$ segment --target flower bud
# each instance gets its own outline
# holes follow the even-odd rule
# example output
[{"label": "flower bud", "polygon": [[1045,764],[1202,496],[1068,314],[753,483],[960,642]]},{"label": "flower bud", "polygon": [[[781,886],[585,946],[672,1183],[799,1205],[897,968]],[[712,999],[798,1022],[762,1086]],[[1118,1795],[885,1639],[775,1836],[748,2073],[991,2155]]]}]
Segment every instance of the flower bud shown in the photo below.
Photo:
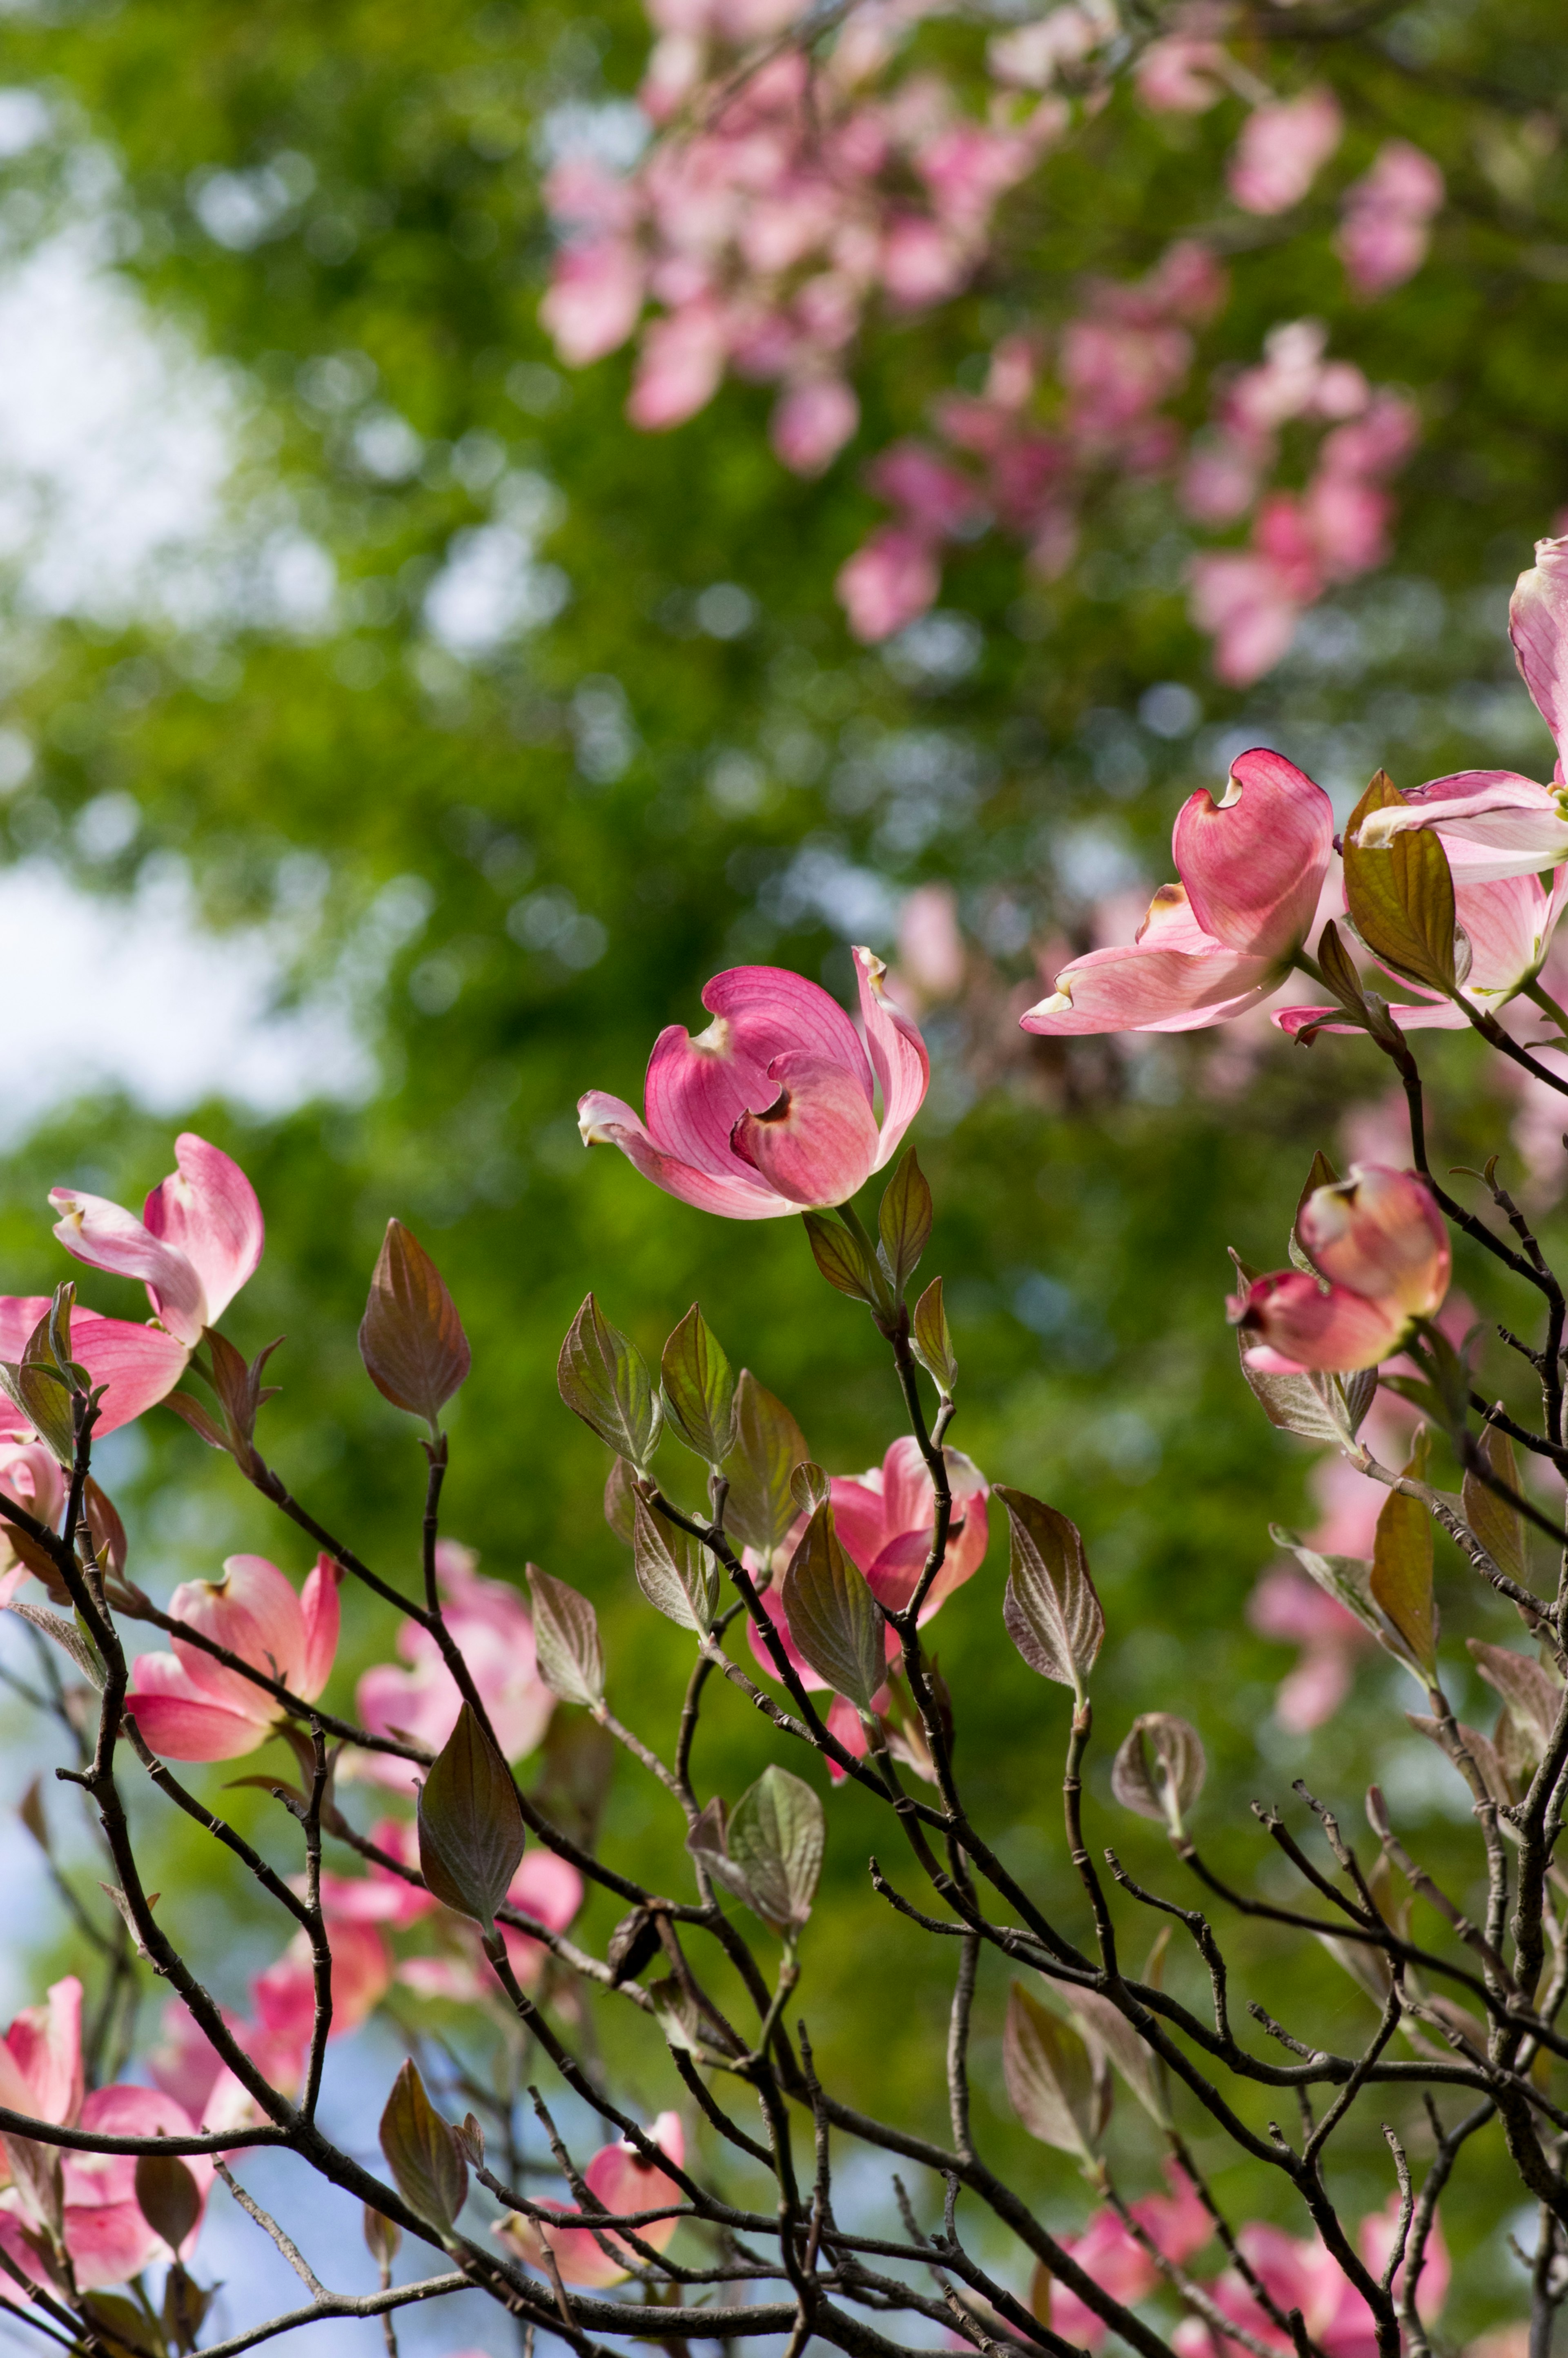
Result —
[{"label": "flower bud", "polygon": [[1248,1366],[1260,1373],[1291,1374],[1310,1368],[1346,1372],[1377,1366],[1399,1347],[1410,1320],[1393,1299],[1375,1301],[1343,1285],[1324,1286],[1306,1272],[1292,1271],[1265,1275],[1227,1303],[1230,1321],[1257,1340],[1244,1352]]},{"label": "flower bud", "polygon": [[1357,1163],[1345,1180],[1317,1188],[1302,1206],[1297,1224],[1301,1242],[1319,1271],[1336,1285],[1400,1308],[1409,1317],[1433,1315],[1441,1306],[1450,1283],[1451,1256],[1445,1228],[1427,1182],[1416,1174]]}]

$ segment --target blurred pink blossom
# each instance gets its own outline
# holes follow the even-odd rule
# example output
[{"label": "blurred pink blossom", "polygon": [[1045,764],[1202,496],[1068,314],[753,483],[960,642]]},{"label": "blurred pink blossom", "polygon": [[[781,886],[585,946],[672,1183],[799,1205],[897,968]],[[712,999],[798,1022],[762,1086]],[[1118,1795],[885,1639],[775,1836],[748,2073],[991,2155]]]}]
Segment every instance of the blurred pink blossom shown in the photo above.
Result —
[{"label": "blurred pink blossom", "polygon": [[1430,222],[1444,202],[1445,186],[1442,171],[1429,157],[1407,141],[1391,139],[1381,147],[1370,171],[1346,191],[1336,245],[1352,285],[1360,295],[1373,297],[1404,283],[1422,265],[1430,241]]},{"label": "blurred pink blossom", "polygon": [[[438,1545],[438,1575],[447,1627],[468,1665],[505,1757],[514,1760],[535,1748],[550,1719],[554,1699],[536,1673],[532,1621],[517,1592],[505,1584],[478,1577],[473,1552],[449,1540]],[[377,1735],[400,1735],[438,1752],[459,1719],[461,1699],[434,1637],[410,1619],[397,1632],[396,1648],[406,1668],[383,1664],[363,1672],[357,1687],[357,1707],[361,1724]],[[411,1793],[419,1775],[414,1764],[389,1754],[350,1751],[339,1773]]]},{"label": "blurred pink blossom", "polygon": [[1318,83],[1292,99],[1260,105],[1248,116],[1230,163],[1227,178],[1232,197],[1245,211],[1271,216],[1292,209],[1305,197],[1321,166],[1334,154],[1343,135],[1343,117],[1336,99],[1328,86]]}]

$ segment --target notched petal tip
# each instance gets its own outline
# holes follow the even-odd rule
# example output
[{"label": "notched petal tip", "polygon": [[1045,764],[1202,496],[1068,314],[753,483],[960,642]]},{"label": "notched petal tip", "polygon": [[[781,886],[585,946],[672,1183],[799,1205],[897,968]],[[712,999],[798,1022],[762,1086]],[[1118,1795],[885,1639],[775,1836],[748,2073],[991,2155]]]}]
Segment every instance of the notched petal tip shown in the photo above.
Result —
[{"label": "notched petal tip", "polygon": [[1019,1019],[1021,1028],[1033,1031],[1039,1025],[1059,1015],[1071,1011],[1073,1003],[1070,989],[1058,989],[1029,1009]]}]

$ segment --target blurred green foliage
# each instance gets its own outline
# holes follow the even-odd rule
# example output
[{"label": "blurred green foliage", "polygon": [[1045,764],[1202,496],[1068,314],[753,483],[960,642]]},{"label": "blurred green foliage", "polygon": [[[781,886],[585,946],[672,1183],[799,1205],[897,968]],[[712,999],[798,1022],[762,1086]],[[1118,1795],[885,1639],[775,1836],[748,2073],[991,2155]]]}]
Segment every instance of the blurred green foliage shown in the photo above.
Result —
[{"label": "blurred green foliage", "polygon": [[[1335,40],[1259,39],[1260,70],[1332,78],[1351,118],[1350,163],[1400,132],[1441,160],[1452,194],[1428,268],[1376,308],[1352,306],[1331,255],[1332,203],[1235,232],[1236,290],[1205,358],[1248,362],[1273,323],[1311,311],[1372,377],[1415,389],[1427,433],[1403,483],[1394,566],[1314,615],[1295,654],[1245,698],[1215,687],[1181,600],[1185,532],[1147,488],[1106,484],[1081,566],[1047,590],[989,539],[953,563],[945,598],[984,634],[966,677],[924,679],[846,639],[829,581],[873,514],[856,466],[1016,321],[1059,317],[1086,271],[1131,276],[1212,207],[1238,111],[1152,122],[1123,94],[1020,195],[983,284],[935,318],[878,329],[861,365],[862,438],[820,485],[787,477],[767,451],[762,397],[733,388],[673,436],[639,438],[623,424],[624,362],[564,379],[534,319],[548,251],[537,186],[540,126],[633,88],[646,38],[634,6],[430,8],[143,0],[7,17],[5,73],[57,99],[63,145],[5,168],[56,218],[82,139],[114,157],[123,266],[201,346],[243,372],[243,494],[276,493],[334,559],[342,588],[330,628],[17,625],[10,708],[38,741],[38,768],[3,814],[14,854],[54,854],[115,891],[153,854],[178,854],[220,925],[304,910],[299,988],[379,940],[378,1091],[265,1123],[211,1104],[189,1118],[243,1161],[268,1211],[268,1258],[225,1324],[250,1350],[285,1332],[265,1444],[311,1508],[379,1566],[410,1576],[424,1474],[413,1433],[363,1379],[352,1336],[384,1218],[404,1217],[438,1258],[470,1334],[475,1371],[454,1412],[447,1521],[503,1577],[532,1558],[594,1596],[610,1642],[612,1703],[651,1736],[670,1729],[690,1650],[642,1606],[599,1505],[604,1455],[555,1396],[556,1348],[589,1286],[650,1356],[695,1297],[730,1352],[788,1401],[834,1471],[876,1462],[897,1428],[896,1390],[869,1321],[823,1288],[795,1224],[725,1227],[654,1194],[616,1156],[581,1153],[572,1108],[589,1086],[633,1096],[657,1028],[697,1019],[700,984],[721,963],[765,957],[848,986],[847,938],[885,943],[899,893],[922,878],[951,878],[989,979],[932,1025],[938,1082],[917,1135],[938,1205],[926,1272],[944,1271],[963,1374],[956,1443],[1080,1520],[1108,1612],[1092,1833],[1162,1889],[1186,1896],[1158,1839],[1108,1805],[1105,1763],[1136,1709],[1177,1707],[1201,1725],[1213,1768],[1199,1831],[1230,1872],[1275,1878],[1247,1799],[1285,1799],[1309,1752],[1268,1720],[1284,1656],[1243,1622],[1271,1521],[1302,1520],[1303,1460],[1245,1396],[1223,1314],[1227,1246],[1273,1265],[1311,1151],[1383,1089],[1368,1049],[1342,1041],[1227,1069],[1209,1042],[1134,1056],[1017,1046],[1009,1001],[1047,926],[1073,934],[1106,885],[1162,877],[1175,805],[1239,743],[1267,736],[1346,794],[1381,759],[1405,782],[1456,764],[1549,758],[1507,660],[1505,590],[1568,497],[1568,197],[1562,150],[1562,15],[1550,0],[1368,11]],[[822,2067],[900,2118],[937,2123],[948,1958],[897,1923],[868,1887],[867,1853],[903,1876],[887,1825],[852,1791],[832,1799],[827,1877],[801,1992]],[[986,1570],[936,1625],[973,1807],[1003,1855],[1073,1920],[1055,1775],[1067,1704],[1024,1671],[1001,1635],[1000,1534]],[[155,1588],[254,1545],[301,1574],[303,1552],[171,1417],[105,1452],[135,1521],[137,1575]],[[52,1118],[0,1174],[6,1287],[54,1282],[41,1192],[65,1177],[131,1203],[169,1166],[168,1124],[107,1098]],[[509,499],[528,502],[571,594],[557,620],[466,662],[431,637],[422,602],[445,561]],[[1348,1825],[1369,1771],[1400,1760],[1430,1855],[1461,1877],[1478,1850],[1411,1777],[1397,1673],[1372,1664],[1315,1758]],[[1325,1959],[1244,1929],[1237,1974],[1299,2034],[1333,2045],[1370,2032],[1368,2006]],[[222,1890],[248,1931],[227,1960],[194,1838],[160,1826],[171,1899],[232,1997],[273,1937],[238,1878]],[[985,1981],[979,2051],[984,2134],[1057,2220],[1082,2215],[1071,2171],[1022,2139],[1000,2098],[1000,1990]],[[1465,1044],[1439,1043],[1438,1163],[1476,1163],[1505,1141],[1509,1112]],[[1519,2299],[1497,2230],[1504,2183],[1477,2167],[1456,2188],[1453,2241],[1489,2252],[1454,2318],[1466,2330]],[[273,168],[298,193],[254,245],[222,244],[201,224],[211,178]],[[668,1810],[621,1769],[604,1838],[677,1890],[686,1873]],[[772,1752],[742,1698],[719,1692],[697,1749],[699,1780],[733,1797]],[[393,1637],[384,1609],[351,1595],[338,1700]],[[135,839],[93,864],[72,827],[97,797],[131,795]],[[384,409],[414,429],[418,462],[395,481],[364,463],[364,420]],[[601,2028],[648,2106],[670,2096],[667,2072],[611,2009]],[[1134,717],[1158,682],[1185,685],[1204,727],[1166,740]],[[1368,2132],[1340,2173],[1349,2209],[1384,2199],[1387,2155]],[[1451,1629],[1509,1633],[1445,1562],[1441,1581]],[[700,592],[722,582],[747,593],[733,636],[703,629]],[[1485,1315],[1527,1314],[1462,1253],[1460,1275]],[[1238,2171],[1221,2194],[1279,2213],[1280,2189]],[[133,1289],[93,1280],[92,1303],[138,1315]],[[258,1796],[241,1794],[236,1817],[277,1837]],[[961,65],[969,28],[936,27]],[[1519,1390],[1498,1349],[1486,1381]]]}]

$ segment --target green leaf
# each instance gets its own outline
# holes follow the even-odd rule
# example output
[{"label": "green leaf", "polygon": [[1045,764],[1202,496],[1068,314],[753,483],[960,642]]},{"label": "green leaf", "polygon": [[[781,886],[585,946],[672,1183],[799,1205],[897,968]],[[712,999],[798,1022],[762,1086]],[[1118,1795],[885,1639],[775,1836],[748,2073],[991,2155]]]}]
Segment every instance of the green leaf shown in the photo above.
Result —
[{"label": "green leaf", "polygon": [[682,1442],[710,1466],[718,1468],[734,1447],[736,1437],[736,1380],[725,1354],[695,1303],[665,1344],[660,1365],[667,1418]]},{"label": "green leaf", "polygon": [[1365,1016],[1367,1002],[1357,971],[1345,946],[1336,925],[1331,920],[1324,926],[1316,952],[1317,964],[1330,990],[1347,1012],[1359,1016]]},{"label": "green leaf", "polygon": [[[1462,1489],[1465,1520],[1499,1570],[1518,1584],[1528,1585],[1529,1574],[1525,1528],[1518,1509],[1494,1493],[1472,1470],[1465,1471]],[[1513,1445],[1508,1435],[1490,1424],[1479,1434],[1479,1450],[1494,1475],[1518,1495],[1519,1488],[1519,1471]]]},{"label": "green leaf", "polygon": [[201,2216],[201,2199],[193,2176],[184,2161],[177,2156],[143,2154],[136,2158],[134,2178],[135,2202],[149,2224],[161,2237],[176,2255]]},{"label": "green leaf", "polygon": [[909,1147],[902,1156],[882,1195],[879,1209],[880,1259],[896,1298],[902,1302],[904,1289],[924,1254],[933,1226],[933,1206],[929,1186],[919,1168],[914,1148]]},{"label": "green leaf", "polygon": [[412,2210],[444,2232],[452,2229],[467,2194],[468,2172],[453,2130],[430,2104],[417,2069],[411,2060],[403,2063],[380,2122],[380,2143],[398,2190]]},{"label": "green leaf", "polygon": [[993,1492],[1007,1507],[1011,1536],[1011,1568],[1003,1602],[1004,1626],[1022,1657],[1040,1675],[1071,1687],[1079,1700],[1103,1639],[1104,1619],[1077,1529],[1067,1518],[1025,1493],[1000,1486]]},{"label": "green leaf", "polygon": [[922,1294],[913,1314],[911,1346],[914,1355],[936,1384],[943,1397],[950,1399],[956,1389],[957,1368],[944,1305],[943,1280],[938,1276]]},{"label": "green leaf", "polygon": [[784,1576],[782,1592],[791,1637],[805,1660],[831,1688],[860,1709],[868,1712],[887,1677],[886,1627],[882,1613],[862,1574],[846,1556],[837,1538],[830,1502],[817,1506]]},{"label": "green leaf", "polygon": [[1197,1800],[1207,1774],[1206,1758],[1198,1732],[1185,1720],[1173,1714],[1153,1712],[1136,1718],[1111,1767],[1111,1790],[1120,1803],[1141,1816],[1167,1823],[1177,1837],[1184,1833],[1184,1816]]},{"label": "green leaf", "polygon": [[470,1367],[470,1348],[453,1301],[433,1261],[406,1228],[395,1218],[389,1222],[373,1274],[358,1338],[361,1354],[373,1383],[392,1404],[437,1426],[441,1409],[465,1380]]},{"label": "green leaf", "polygon": [[591,1603],[577,1590],[530,1563],[525,1570],[532,1606],[538,1673],[545,1685],[560,1699],[593,1707],[603,1702],[604,1665],[597,1618]]},{"label": "green leaf", "polygon": [[1003,2037],[1003,2072],[1008,2096],[1022,2124],[1037,2140],[1090,2164],[1108,2111],[1087,2044],[1080,2033],[1048,2010],[1019,1983],[1011,1987]]},{"label": "green leaf", "polygon": [[6,1608],[51,1639],[70,1656],[94,1689],[103,1692],[106,1679],[105,1670],[78,1616],[70,1618],[26,1600],[11,1599]]},{"label": "green leaf", "polygon": [[[1429,1682],[1435,1679],[1438,1620],[1433,1591],[1433,1552],[1431,1518],[1420,1499],[1391,1490],[1378,1518],[1369,1582],[1370,1595]],[[1406,1476],[1425,1479],[1426,1433],[1419,1428]]]},{"label": "green leaf", "polygon": [[633,1565],[637,1583],[649,1602],[676,1624],[704,1636],[712,1628],[722,1595],[720,1570],[711,1554],[698,1541],[656,1516],[639,1496],[633,1501]]},{"label": "green leaf", "polygon": [[608,1324],[590,1292],[564,1339],[557,1364],[557,1383],[563,1401],[612,1449],[644,1472],[656,1450],[662,1424],[662,1407],[644,1360],[629,1339]]},{"label": "green leaf", "polygon": [[806,1439],[791,1412],[746,1369],[741,1369],[736,1393],[736,1443],[723,1467],[730,1485],[725,1520],[730,1532],[766,1560],[786,1537],[796,1518],[790,1480],[794,1469],[810,1457]]},{"label": "green leaf", "polygon": [[776,1766],[770,1766],[742,1796],[728,1823],[728,1858],[745,1878],[750,1904],[759,1917],[779,1933],[793,1934],[808,1920],[819,1878],[825,1844],[825,1817],[820,1799],[808,1784]]},{"label": "green leaf", "polygon": [[1396,836],[1387,849],[1369,849],[1356,840],[1362,823],[1376,811],[1403,805],[1405,799],[1379,769],[1344,829],[1344,874],[1348,913],[1357,932],[1375,957],[1399,973],[1444,993],[1455,989],[1455,909],[1453,882],[1447,857],[1435,831],[1416,828]]},{"label": "green leaf", "polygon": [[1378,1379],[1376,1368],[1346,1376],[1324,1371],[1307,1371],[1288,1375],[1261,1372],[1248,1365],[1249,1337],[1238,1334],[1241,1373],[1272,1426],[1314,1443],[1341,1446],[1355,1437],[1375,1394]]},{"label": "green leaf", "polygon": [[604,1487],[603,1509],[606,1521],[612,1531],[629,1547],[633,1544],[635,1492],[633,1469],[625,1458],[616,1455]]},{"label": "green leaf", "polygon": [[819,1211],[807,1211],[801,1215],[819,1271],[838,1291],[873,1308],[879,1305],[882,1292],[880,1270],[871,1261],[857,1238],[837,1218]]},{"label": "green leaf", "polygon": [[421,1870],[431,1891],[449,1908],[479,1922],[487,1935],[494,1931],[494,1909],[502,1902],[524,1851],[524,1825],[513,1779],[466,1701],[449,1737],[431,1768],[417,1798],[417,1833]]}]

